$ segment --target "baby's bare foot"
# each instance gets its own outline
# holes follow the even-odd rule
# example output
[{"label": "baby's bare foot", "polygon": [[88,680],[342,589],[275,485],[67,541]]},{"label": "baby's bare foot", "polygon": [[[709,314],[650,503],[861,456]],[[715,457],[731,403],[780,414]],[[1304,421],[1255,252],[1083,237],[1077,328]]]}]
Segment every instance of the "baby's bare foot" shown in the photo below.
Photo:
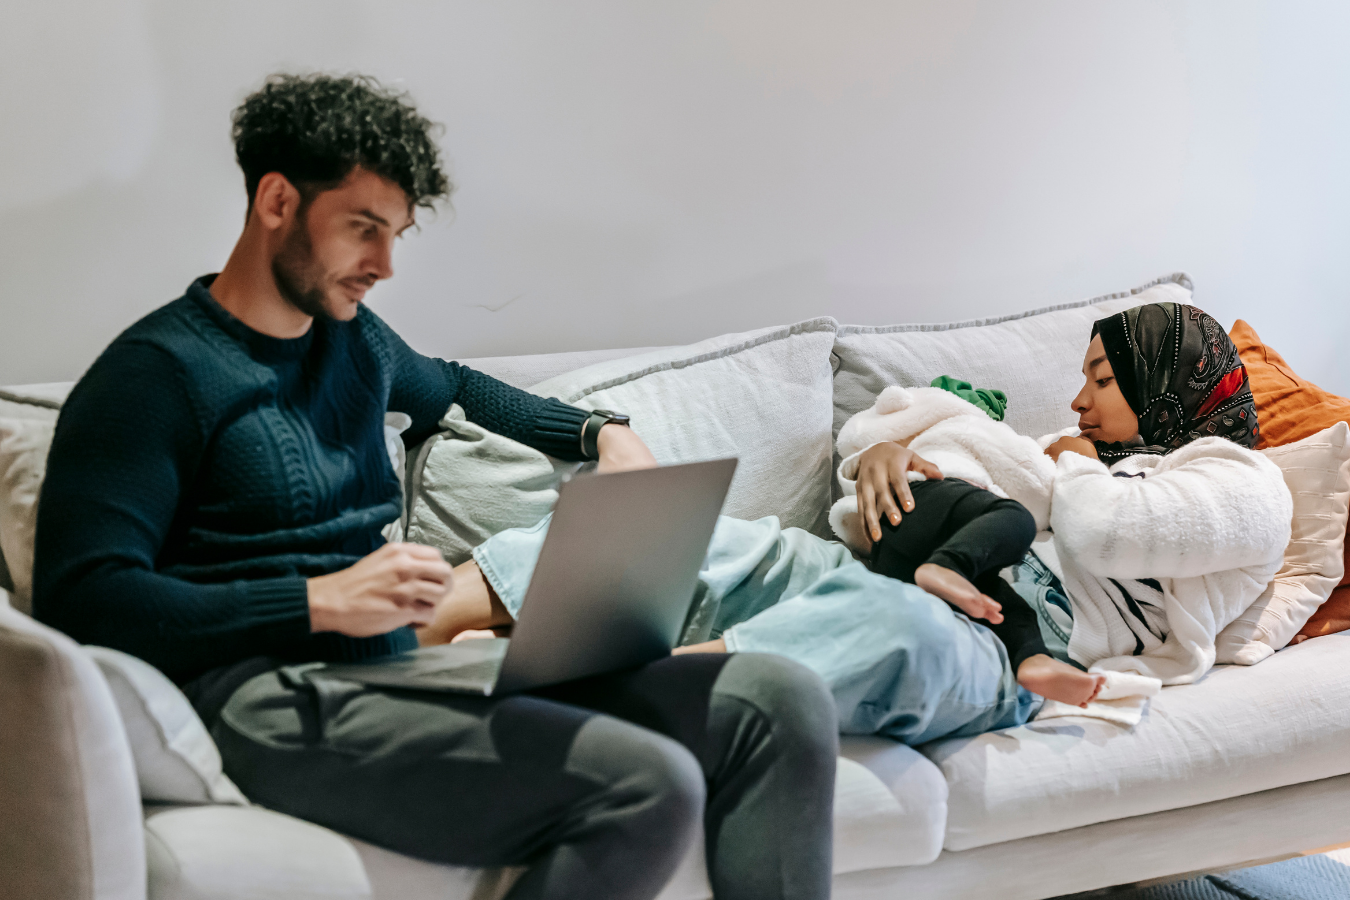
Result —
[{"label": "baby's bare foot", "polygon": [[981,592],[968,580],[955,571],[930,563],[918,567],[915,573],[915,585],[955,606],[972,618],[983,619],[995,624],[1003,622],[1000,604]]},{"label": "baby's bare foot", "polygon": [[1084,672],[1066,663],[1043,654],[1037,654],[1023,661],[1017,672],[1017,682],[1024,688],[1045,698],[1084,708],[1098,696],[1106,680],[1104,675]]}]

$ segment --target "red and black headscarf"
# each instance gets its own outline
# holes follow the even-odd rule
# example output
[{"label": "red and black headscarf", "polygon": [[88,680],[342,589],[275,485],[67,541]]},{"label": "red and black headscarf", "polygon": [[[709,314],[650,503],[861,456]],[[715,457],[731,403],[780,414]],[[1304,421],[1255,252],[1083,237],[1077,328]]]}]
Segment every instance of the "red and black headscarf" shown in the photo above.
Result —
[{"label": "red and black headscarf", "polygon": [[1092,335],[1101,335],[1108,360],[1124,397],[1138,417],[1140,437],[1136,443],[1096,443],[1097,455],[1108,464],[1139,453],[1163,455],[1201,437],[1221,436],[1250,449],[1256,446],[1259,436],[1256,409],[1244,366],[1232,341],[1214,319],[1196,307],[1168,302],[1137,307],[1094,323]]}]

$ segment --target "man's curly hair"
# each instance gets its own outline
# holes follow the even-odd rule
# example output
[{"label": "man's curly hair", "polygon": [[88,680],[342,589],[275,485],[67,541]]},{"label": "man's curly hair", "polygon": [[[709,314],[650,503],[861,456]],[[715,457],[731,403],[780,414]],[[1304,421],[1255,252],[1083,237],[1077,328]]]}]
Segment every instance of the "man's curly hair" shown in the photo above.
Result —
[{"label": "man's curly hair", "polygon": [[418,113],[407,97],[387,89],[372,77],[357,75],[342,76],[277,74],[269,77],[261,89],[247,97],[232,114],[236,158],[244,173],[251,208],[261,178],[269,172],[280,172],[308,199],[318,192],[337,186],[358,165],[400,185],[411,207],[433,208],[435,202],[448,196],[452,187],[442,168],[439,149],[432,135],[440,128]]}]

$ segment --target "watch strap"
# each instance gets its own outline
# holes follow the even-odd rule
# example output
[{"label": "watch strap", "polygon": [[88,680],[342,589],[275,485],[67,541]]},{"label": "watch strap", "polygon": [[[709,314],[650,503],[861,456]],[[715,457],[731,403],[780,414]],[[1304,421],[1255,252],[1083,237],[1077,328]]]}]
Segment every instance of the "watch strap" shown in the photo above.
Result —
[{"label": "watch strap", "polygon": [[580,437],[580,446],[582,454],[585,459],[594,460],[599,459],[598,439],[600,431],[605,425],[613,423],[627,426],[629,422],[628,416],[601,409],[592,411],[582,425]]}]

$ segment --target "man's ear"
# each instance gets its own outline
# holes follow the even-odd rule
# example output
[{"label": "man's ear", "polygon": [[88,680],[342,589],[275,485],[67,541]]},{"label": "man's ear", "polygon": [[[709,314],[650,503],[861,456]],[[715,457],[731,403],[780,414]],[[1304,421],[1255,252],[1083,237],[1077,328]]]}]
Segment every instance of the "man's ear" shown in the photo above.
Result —
[{"label": "man's ear", "polygon": [[254,198],[252,213],[258,217],[260,223],[267,229],[273,231],[286,227],[296,214],[301,202],[301,196],[299,192],[284,175],[278,172],[269,172],[260,179]]}]

